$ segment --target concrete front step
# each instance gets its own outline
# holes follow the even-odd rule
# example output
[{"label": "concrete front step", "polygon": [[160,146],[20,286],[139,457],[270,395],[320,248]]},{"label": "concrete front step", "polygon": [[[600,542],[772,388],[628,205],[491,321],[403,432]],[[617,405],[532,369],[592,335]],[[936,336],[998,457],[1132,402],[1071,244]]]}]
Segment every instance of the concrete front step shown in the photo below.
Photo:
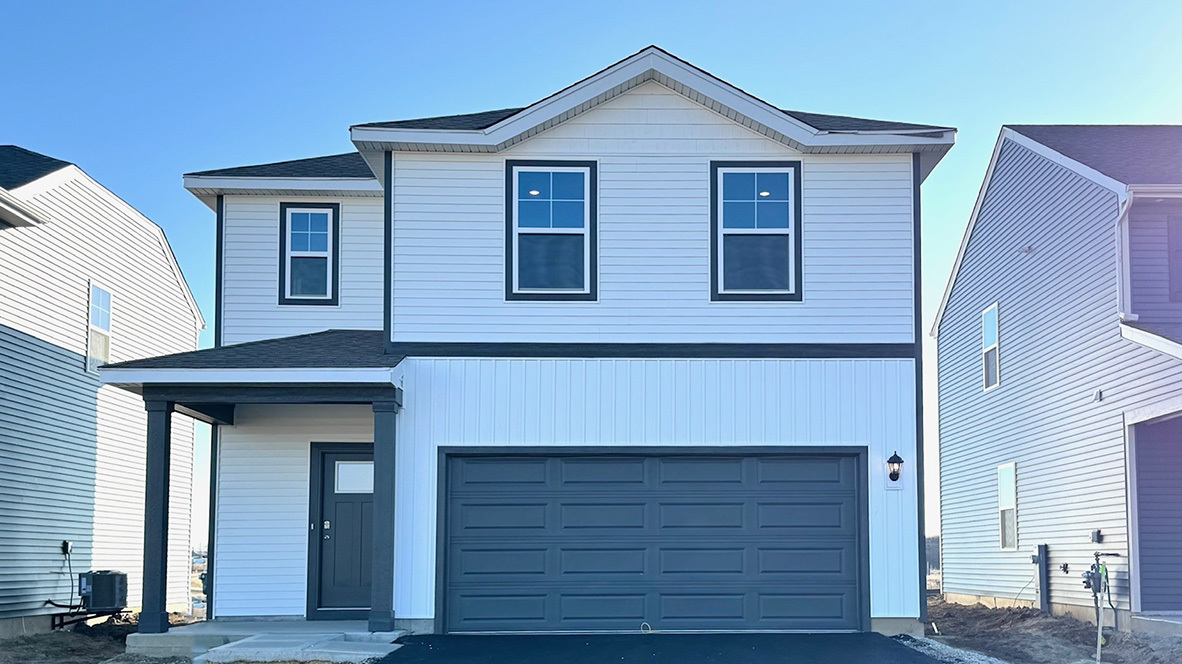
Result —
[{"label": "concrete front step", "polygon": [[264,633],[213,648],[197,659],[193,663],[228,664],[234,662],[330,662],[348,664],[358,664],[387,655],[401,646],[391,642],[403,633],[302,634]]},{"label": "concrete front step", "polygon": [[1162,635],[1171,635],[1175,636],[1182,635],[1182,613],[1173,613],[1151,614],[1134,614],[1131,619],[1132,630]]}]

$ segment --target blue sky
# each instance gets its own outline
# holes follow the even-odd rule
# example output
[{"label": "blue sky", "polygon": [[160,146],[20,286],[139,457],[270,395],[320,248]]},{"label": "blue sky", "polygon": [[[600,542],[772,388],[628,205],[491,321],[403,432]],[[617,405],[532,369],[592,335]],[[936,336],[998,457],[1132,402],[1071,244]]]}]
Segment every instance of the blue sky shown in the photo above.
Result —
[{"label": "blue sky", "polygon": [[[206,318],[212,322],[213,214],[180,186],[183,172],[348,151],[349,124],[516,106],[534,101],[653,43],[782,108],[958,126],[958,144],[924,185],[924,320],[934,314],[1001,123],[1182,123],[1182,3],[1004,2],[973,3],[612,1],[577,3],[470,2],[462,3],[163,2],[2,2],[6,101],[0,109],[0,139],[73,162],[163,226]],[[929,442],[934,443],[934,383],[928,380]],[[202,510],[197,510],[196,536],[204,540]],[[205,501],[200,474],[196,500]]]}]

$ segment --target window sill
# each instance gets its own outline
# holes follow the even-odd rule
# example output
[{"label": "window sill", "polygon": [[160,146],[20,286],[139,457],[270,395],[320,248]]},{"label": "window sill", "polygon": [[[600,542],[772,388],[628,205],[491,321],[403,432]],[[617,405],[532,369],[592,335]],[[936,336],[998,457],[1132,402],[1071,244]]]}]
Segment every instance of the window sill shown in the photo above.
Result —
[{"label": "window sill", "polygon": [[339,306],[339,301],[335,299],[310,299],[288,298],[282,298],[277,302],[281,306]]},{"label": "window sill", "polygon": [[801,293],[728,293],[724,292],[720,293],[716,292],[711,294],[711,302],[769,302],[773,301],[784,302],[799,302],[803,300]]},{"label": "window sill", "polygon": [[597,293],[555,293],[506,293],[505,297],[506,301],[540,301],[563,302],[597,302]]}]

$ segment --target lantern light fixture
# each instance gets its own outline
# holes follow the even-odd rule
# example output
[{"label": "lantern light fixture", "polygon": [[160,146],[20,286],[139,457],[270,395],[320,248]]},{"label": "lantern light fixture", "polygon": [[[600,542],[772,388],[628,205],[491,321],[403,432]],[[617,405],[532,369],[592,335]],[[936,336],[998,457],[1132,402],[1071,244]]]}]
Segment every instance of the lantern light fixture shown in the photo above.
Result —
[{"label": "lantern light fixture", "polygon": [[898,481],[901,475],[901,471],[904,460],[900,457],[896,450],[887,461],[887,464],[889,472],[889,477],[892,482]]}]

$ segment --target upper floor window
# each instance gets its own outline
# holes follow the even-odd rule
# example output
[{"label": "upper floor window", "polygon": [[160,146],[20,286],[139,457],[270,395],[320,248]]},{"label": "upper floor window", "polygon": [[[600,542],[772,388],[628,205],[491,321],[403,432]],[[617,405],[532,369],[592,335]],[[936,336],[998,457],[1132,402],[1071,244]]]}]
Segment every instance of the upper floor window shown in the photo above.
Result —
[{"label": "upper floor window", "polygon": [[280,208],[280,226],[279,303],[302,305],[334,305],[338,303],[339,287],[339,220],[340,206],[336,203],[281,203]]},{"label": "upper floor window", "polygon": [[983,384],[985,391],[995,387],[999,384],[999,333],[998,304],[994,303],[982,313],[982,351],[983,373]]},{"label": "upper floor window", "polygon": [[92,372],[97,372],[100,366],[109,362],[110,358],[111,314],[111,295],[109,291],[92,283],[90,287],[89,316],[89,329],[88,334],[86,370]]},{"label": "upper floor window", "polygon": [[595,300],[597,273],[596,207],[596,162],[536,161],[510,161],[506,165],[506,300]]},{"label": "upper floor window", "polygon": [[1016,499],[1016,468],[1014,462],[998,466],[997,473],[997,480],[999,519],[999,547],[1004,550],[1018,550],[1017,532]]},{"label": "upper floor window", "polygon": [[801,300],[802,262],[800,223],[801,207],[800,162],[711,162],[711,299],[715,301],[736,300]]}]

